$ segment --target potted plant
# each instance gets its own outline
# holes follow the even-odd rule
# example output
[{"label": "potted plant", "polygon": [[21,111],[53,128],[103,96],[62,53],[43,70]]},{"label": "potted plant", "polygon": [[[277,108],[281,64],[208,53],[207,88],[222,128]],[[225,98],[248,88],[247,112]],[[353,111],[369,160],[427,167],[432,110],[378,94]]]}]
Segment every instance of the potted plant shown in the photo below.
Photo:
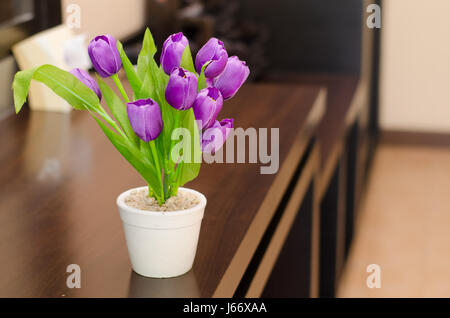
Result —
[{"label": "potted plant", "polygon": [[[200,192],[182,187],[198,176],[203,152],[214,152],[220,149],[233,127],[233,119],[216,120],[224,101],[233,97],[249,75],[249,68],[236,57],[229,57],[223,43],[213,37],[199,50],[194,65],[187,38],[181,33],[173,34],[164,42],[159,67],[155,61],[156,47],[151,33],[147,28],[136,69],[124,52],[122,44],[109,35],[98,36],[89,43],[88,52],[97,73],[95,81],[86,71],[78,69],[68,72],[51,65],[44,65],[16,73],[13,84],[15,108],[18,114],[26,100],[31,79],[43,83],[68,102],[74,109],[88,111],[113,145],[142,176],[148,186],[127,190],[118,196],[117,203],[123,224],[130,258],[134,271],[144,276],[162,278],[182,275],[191,269],[195,257],[199,233],[207,199]],[[133,94],[128,96],[117,73],[123,68]],[[121,94],[116,94],[102,78],[111,77]],[[103,97],[110,112],[104,109],[100,102]]]}]

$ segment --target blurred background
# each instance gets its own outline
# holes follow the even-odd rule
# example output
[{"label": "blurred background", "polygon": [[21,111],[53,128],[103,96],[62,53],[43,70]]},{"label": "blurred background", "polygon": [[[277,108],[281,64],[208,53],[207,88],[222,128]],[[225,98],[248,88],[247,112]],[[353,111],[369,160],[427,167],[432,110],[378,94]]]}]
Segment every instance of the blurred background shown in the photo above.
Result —
[{"label": "blurred background", "polygon": [[[124,43],[126,51],[132,61],[136,61],[145,27],[150,27],[159,48],[169,34],[181,31],[189,38],[193,55],[212,36],[222,39],[230,55],[237,55],[251,66],[251,82],[269,82],[326,86],[334,98],[328,106],[340,109],[342,103],[350,103],[358,89],[358,83],[364,83],[363,96],[367,109],[359,128],[357,151],[364,152],[364,173],[356,187],[361,187],[360,199],[355,203],[358,216],[355,220],[354,231],[348,241],[346,261],[333,294],[339,297],[450,297],[450,199],[448,192],[450,185],[450,109],[448,99],[450,71],[450,45],[446,39],[450,33],[450,2],[446,0],[388,0],[380,1],[344,0],[128,0],[0,0],[0,125],[13,114],[11,85],[14,74],[18,69],[39,65],[43,61],[67,67],[75,63],[85,63],[82,57],[90,39],[99,34],[109,33]],[[379,264],[383,272],[383,288],[367,288],[367,264]],[[372,3],[381,7],[381,28],[368,26],[374,11],[368,9]],[[31,45],[38,45],[46,54],[21,44],[49,30],[48,38],[37,37]],[[57,53],[64,41],[64,52]],[[68,36],[69,32],[72,42],[66,43]]]}]

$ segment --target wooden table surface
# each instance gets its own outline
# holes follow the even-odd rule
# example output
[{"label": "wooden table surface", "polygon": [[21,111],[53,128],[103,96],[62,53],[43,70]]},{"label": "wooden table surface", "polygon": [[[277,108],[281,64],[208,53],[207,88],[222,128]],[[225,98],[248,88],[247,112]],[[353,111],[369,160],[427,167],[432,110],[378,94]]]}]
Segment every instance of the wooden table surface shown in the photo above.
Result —
[{"label": "wooden table surface", "polygon": [[[131,270],[122,225],[115,202],[116,197],[125,190],[145,184],[143,180],[109,142],[97,125],[86,113],[75,111],[68,115],[25,111],[17,116],[12,116],[0,122],[0,136],[2,143],[0,158],[0,297],[203,297],[232,295],[268,224],[324,112],[324,91],[318,87],[274,84],[254,85],[248,84],[243,87],[236,97],[226,103],[220,117],[235,117],[236,127],[280,128],[280,171],[274,175],[260,175],[261,164],[204,164],[198,178],[187,186],[204,193],[208,200],[193,270],[179,278],[159,280],[141,277]],[[81,289],[70,289],[66,287],[67,267],[70,263],[81,266]]]},{"label": "wooden table surface", "polygon": [[348,131],[357,119],[357,117],[361,111],[361,94],[367,94],[359,76],[351,74],[327,73],[291,73],[282,72],[269,75],[266,80],[273,82],[294,83],[298,85],[312,85],[326,88],[327,92],[327,108],[317,132],[321,156],[321,183],[320,192],[322,197],[329,183],[343,147]]}]

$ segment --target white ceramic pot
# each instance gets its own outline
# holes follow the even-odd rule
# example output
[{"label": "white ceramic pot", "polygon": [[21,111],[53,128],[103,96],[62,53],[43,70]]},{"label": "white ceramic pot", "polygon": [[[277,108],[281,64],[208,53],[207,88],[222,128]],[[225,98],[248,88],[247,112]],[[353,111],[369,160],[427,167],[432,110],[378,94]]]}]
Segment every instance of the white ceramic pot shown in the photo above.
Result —
[{"label": "white ceramic pot", "polygon": [[179,276],[184,274],[192,268],[196,252],[201,223],[207,201],[203,194],[190,189],[179,188],[179,191],[191,192],[199,198],[200,203],[196,206],[187,210],[168,212],[153,212],[136,209],[125,204],[125,199],[131,191],[145,189],[147,187],[141,187],[126,191],[117,197],[117,203],[123,224],[129,254],[133,270],[143,276],[157,278],[166,278]]}]

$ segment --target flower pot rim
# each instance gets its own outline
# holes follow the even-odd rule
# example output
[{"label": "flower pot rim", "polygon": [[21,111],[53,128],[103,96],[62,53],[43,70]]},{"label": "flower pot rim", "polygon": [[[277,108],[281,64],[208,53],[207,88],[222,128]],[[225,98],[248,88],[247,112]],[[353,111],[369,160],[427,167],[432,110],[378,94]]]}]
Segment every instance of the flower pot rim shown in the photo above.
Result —
[{"label": "flower pot rim", "polygon": [[205,208],[207,201],[206,197],[201,193],[195,190],[189,188],[181,187],[178,189],[182,191],[187,191],[193,193],[197,196],[200,201],[200,203],[188,209],[183,210],[169,211],[153,211],[137,209],[137,208],[129,206],[125,203],[125,197],[132,191],[146,189],[149,187],[147,186],[142,186],[140,187],[132,188],[121,193],[117,198],[116,202],[119,207],[129,212],[141,215],[153,216],[170,215],[175,216],[180,215],[184,215],[192,213],[200,209]]}]

